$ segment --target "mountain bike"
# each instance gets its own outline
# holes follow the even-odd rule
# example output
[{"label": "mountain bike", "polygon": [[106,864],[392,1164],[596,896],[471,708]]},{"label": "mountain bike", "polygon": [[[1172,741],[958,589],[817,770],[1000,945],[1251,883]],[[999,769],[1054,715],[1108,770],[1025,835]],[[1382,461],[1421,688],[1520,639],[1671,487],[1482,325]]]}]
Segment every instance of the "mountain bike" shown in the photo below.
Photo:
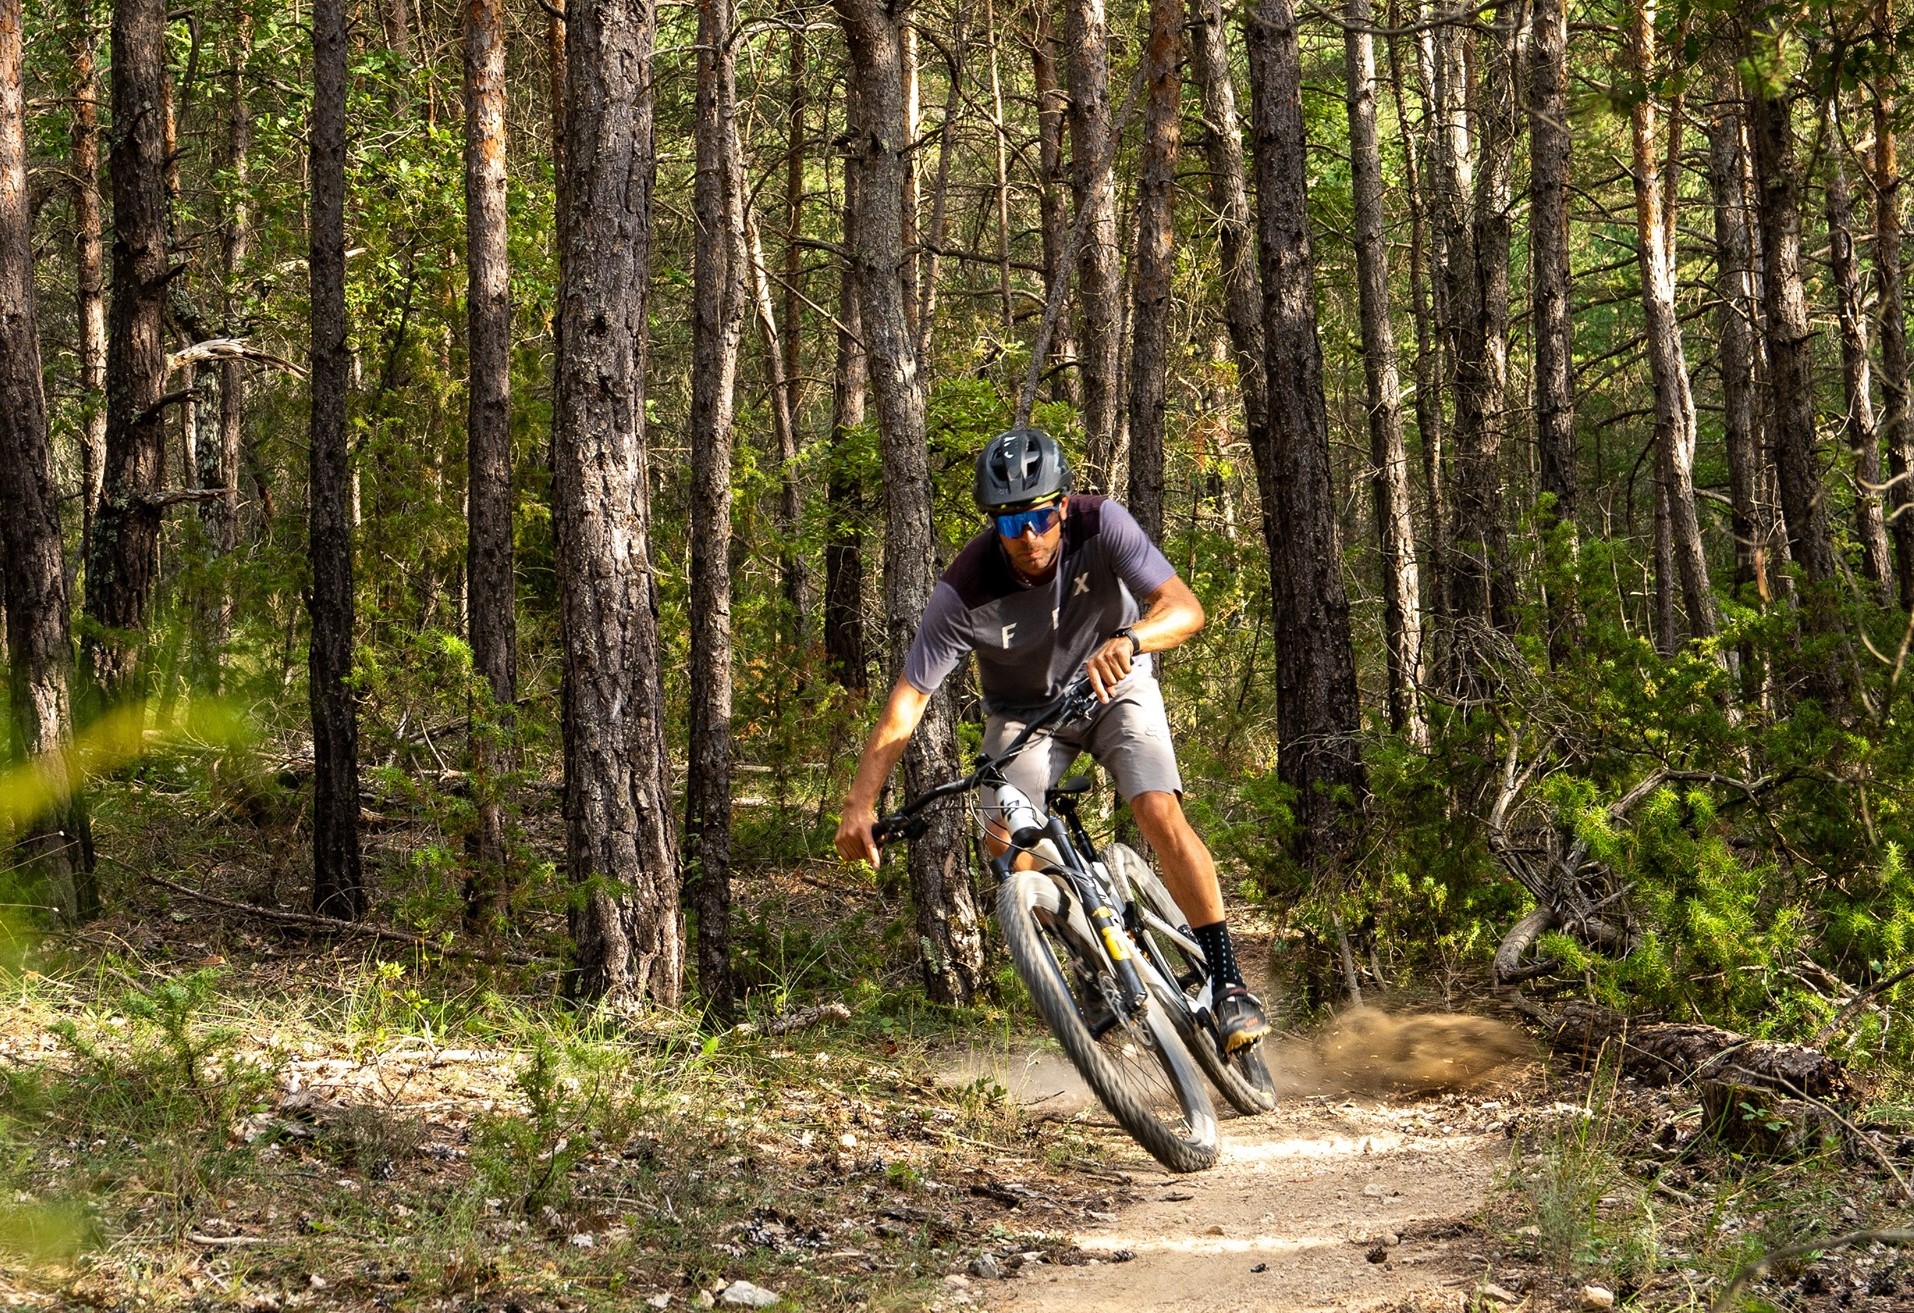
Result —
[{"label": "mountain bike", "polygon": [[989,864],[998,881],[997,917],[1014,967],[1047,1025],[1086,1082],[1119,1123],[1157,1160],[1175,1172],[1192,1172],[1213,1166],[1218,1156],[1216,1118],[1200,1073],[1207,1073],[1232,1106],[1248,1116],[1274,1107],[1273,1083],[1259,1045],[1224,1054],[1209,1009],[1209,974],[1200,948],[1166,887],[1137,852],[1117,842],[1100,851],[1080,819],[1079,801],[1092,782],[1079,774],[1046,791],[1042,810],[1003,776],[1003,769],[1043,729],[1094,715],[1097,703],[1086,678],[1079,677],[1054,704],[1033,718],[1001,752],[978,755],[970,773],[927,790],[875,824],[878,843],[919,838],[929,826],[925,811],[938,802],[982,791],[978,820],[1006,849]]}]

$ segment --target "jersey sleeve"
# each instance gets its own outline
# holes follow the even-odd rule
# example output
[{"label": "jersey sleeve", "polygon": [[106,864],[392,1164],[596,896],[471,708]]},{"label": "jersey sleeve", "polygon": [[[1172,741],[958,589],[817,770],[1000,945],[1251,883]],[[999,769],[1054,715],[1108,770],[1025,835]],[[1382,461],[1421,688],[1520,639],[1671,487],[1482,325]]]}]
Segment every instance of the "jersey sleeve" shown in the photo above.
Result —
[{"label": "jersey sleeve", "polygon": [[934,693],[972,648],[963,626],[966,609],[956,590],[941,580],[936,586],[921,618],[918,629],[905,659],[903,677],[922,694]]},{"label": "jersey sleeve", "polygon": [[1101,509],[1100,535],[1104,538],[1109,561],[1116,575],[1139,602],[1153,593],[1176,574],[1175,569],[1125,508],[1113,501],[1105,501]]}]

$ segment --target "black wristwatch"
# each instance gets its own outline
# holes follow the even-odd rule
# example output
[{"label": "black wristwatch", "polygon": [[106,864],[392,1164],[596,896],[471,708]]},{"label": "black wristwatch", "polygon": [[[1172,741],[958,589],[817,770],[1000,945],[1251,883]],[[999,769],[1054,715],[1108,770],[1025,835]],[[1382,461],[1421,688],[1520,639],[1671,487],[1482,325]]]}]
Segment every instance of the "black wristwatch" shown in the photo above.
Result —
[{"label": "black wristwatch", "polygon": [[1142,643],[1131,626],[1125,626],[1116,630],[1112,637],[1123,637],[1128,638],[1132,646],[1132,658],[1142,653]]}]

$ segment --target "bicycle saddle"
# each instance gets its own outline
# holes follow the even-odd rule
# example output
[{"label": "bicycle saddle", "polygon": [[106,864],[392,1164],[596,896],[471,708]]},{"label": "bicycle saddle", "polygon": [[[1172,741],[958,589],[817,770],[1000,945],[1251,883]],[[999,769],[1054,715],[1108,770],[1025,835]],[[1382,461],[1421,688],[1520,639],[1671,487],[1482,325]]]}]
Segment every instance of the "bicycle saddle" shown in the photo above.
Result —
[{"label": "bicycle saddle", "polygon": [[1059,797],[1086,793],[1093,787],[1093,780],[1087,775],[1080,774],[1068,778],[1052,788],[1047,789],[1045,795],[1046,805],[1053,803]]}]

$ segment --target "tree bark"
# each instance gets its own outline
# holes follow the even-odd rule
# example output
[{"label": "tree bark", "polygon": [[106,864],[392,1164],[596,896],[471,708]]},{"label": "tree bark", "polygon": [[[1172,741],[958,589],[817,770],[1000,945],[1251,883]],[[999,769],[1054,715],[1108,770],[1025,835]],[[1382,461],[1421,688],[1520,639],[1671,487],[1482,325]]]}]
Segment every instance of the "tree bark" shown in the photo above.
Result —
[{"label": "tree bark", "polygon": [[1257,263],[1256,233],[1252,232],[1238,111],[1221,0],[1190,0],[1191,65],[1202,100],[1203,142],[1211,204],[1216,216],[1225,319],[1243,403],[1246,437],[1252,451],[1270,447],[1261,286]]},{"label": "tree bark", "polygon": [[[1773,425],[1772,440],[1782,511],[1792,555],[1811,586],[1827,583],[1834,578],[1834,561],[1816,453],[1811,324],[1801,268],[1800,183],[1795,157],[1790,100],[1754,90],[1748,96],[1763,262],[1764,329],[1768,370],[1768,411]],[[1811,623],[1818,626],[1824,622],[1816,606]]]},{"label": "tree bark", "polygon": [[467,613],[475,674],[484,681],[488,707],[472,710],[470,748],[477,821],[465,894],[467,923],[477,925],[500,918],[508,895],[506,822],[499,776],[515,766],[511,745],[516,697],[516,593],[513,532],[514,510],[510,400],[511,331],[507,207],[506,36],[504,0],[465,0],[465,161],[468,373],[467,424]]},{"label": "tree bark", "polygon": [[799,541],[802,531],[802,498],[798,475],[799,439],[794,401],[794,379],[786,373],[787,350],[796,326],[780,334],[761,236],[753,215],[747,210],[740,210],[745,242],[742,255],[765,354],[768,402],[778,451],[779,481],[779,570],[782,593],[789,619],[788,638],[794,651],[801,647],[806,626],[808,579]]},{"label": "tree bark", "polygon": [[798,468],[802,383],[803,274],[801,237],[806,165],[806,44],[802,30],[794,29],[789,36],[789,78],[791,83],[786,168],[784,269],[784,300],[780,346],[781,377],[772,379],[780,402],[773,419],[780,424],[780,516],[787,546],[780,564],[782,586],[791,620],[790,635],[794,648],[803,646],[812,600],[806,561],[799,544],[803,529],[803,500]]},{"label": "tree bark", "polygon": [[[1898,86],[1891,57],[1877,80],[1873,105],[1875,133],[1871,180],[1874,197],[1874,241],[1872,255],[1880,319],[1881,383],[1883,396],[1882,437],[1888,452],[1898,595],[1901,608],[1914,611],[1914,509],[1914,485],[1914,416],[1910,415],[1910,373],[1906,331],[1902,252],[1903,234],[1901,177],[1898,168],[1895,109]],[[1878,0],[1875,33],[1892,51],[1895,28],[1890,0]]]},{"label": "tree bark", "polygon": [[1872,398],[1871,364],[1865,317],[1865,296],[1855,250],[1851,194],[1844,161],[1845,145],[1837,98],[1830,97],[1825,105],[1828,170],[1825,193],[1830,249],[1830,272],[1835,291],[1845,403],[1845,436],[1852,460],[1855,483],[1856,540],[1861,550],[1861,571],[1883,606],[1889,603],[1893,583],[1882,503],[1880,444]]},{"label": "tree bark", "polygon": [[730,478],[735,383],[745,307],[745,262],[741,158],[736,135],[734,12],[731,0],[701,0],[698,5],[691,393],[688,435],[692,458],[690,510],[690,685],[684,881],[697,921],[696,963],[704,1006],[717,1020],[730,1021],[734,1004],[729,965],[732,663],[730,553],[732,535]]},{"label": "tree bark", "polygon": [[[885,607],[890,665],[899,670],[935,581],[924,389],[906,309],[908,290],[903,280],[906,112],[896,19],[880,0],[833,0],[848,43],[855,118],[846,135],[849,167],[856,172],[855,262],[883,462],[888,531],[885,558]],[[959,817],[944,812],[910,849],[909,868],[927,992],[935,1002],[968,1002],[976,996],[983,970],[981,926],[968,878]],[[958,773],[949,691],[933,698],[904,758],[906,786],[914,794]]]},{"label": "tree bark", "polygon": [[1714,203],[1714,228],[1717,257],[1717,324],[1732,527],[1735,544],[1735,583],[1738,594],[1751,587],[1757,600],[1771,598],[1769,547],[1776,529],[1765,509],[1758,359],[1761,349],[1748,198],[1744,182],[1743,121],[1734,104],[1733,86],[1724,84],[1717,93],[1718,107],[1709,123],[1710,181]]},{"label": "tree bark", "polygon": [[[841,267],[833,393],[831,442],[827,457],[827,516],[824,642],[829,664],[840,687],[861,693],[868,685],[869,645],[865,634],[863,600],[864,585],[863,526],[868,507],[853,446],[856,431],[865,424],[867,364],[854,260],[846,259]],[[855,219],[855,172],[846,170],[842,246],[852,252],[858,247]]]},{"label": "tree bark", "polygon": [[345,0],[314,0],[314,90],[311,118],[311,220],[309,264],[311,287],[311,375],[309,535],[311,637],[309,675],[314,741],[314,913],[350,920],[358,919],[367,909],[358,829],[357,696],[351,684],[354,612],[347,407],[350,370],[345,297],[345,181],[347,68],[347,20]]},{"label": "tree bark", "polygon": [[1273,625],[1285,638],[1277,652],[1278,775],[1296,794],[1298,860],[1329,870],[1340,868],[1346,840],[1345,809],[1367,793],[1366,776],[1355,739],[1360,716],[1330,459],[1309,227],[1297,24],[1290,0],[1260,0],[1247,25],[1250,65],[1270,441],[1254,453],[1270,557]]},{"label": "tree bark", "polygon": [[37,882],[36,896],[69,923],[98,914],[92,844],[80,777],[70,756],[73,727],[70,682],[72,655],[58,492],[53,473],[34,295],[31,205],[28,192],[23,8],[21,0],[0,0],[0,551],[14,760],[29,764],[47,786],[50,806],[23,817],[15,829],[6,867]]},{"label": "tree bark", "polygon": [[1114,127],[1109,88],[1108,31],[1104,0],[1065,0],[1064,42],[1069,79],[1067,119],[1071,151],[1071,187],[1076,211],[1086,230],[1078,245],[1076,277],[1087,483],[1114,493],[1119,396],[1121,288],[1115,207],[1114,154],[1108,147]]},{"label": "tree bark", "polygon": [[136,698],[142,634],[158,564],[161,507],[157,500],[164,463],[164,409],[158,404],[164,389],[166,287],[171,275],[163,105],[165,101],[165,6],[157,0],[122,0],[113,10],[111,175],[113,195],[113,286],[108,325],[105,462],[87,572],[85,610],[91,624],[80,648],[84,683],[109,705]]},{"label": "tree bark", "polygon": [[1165,389],[1173,265],[1175,176],[1180,140],[1182,0],[1151,0],[1145,62],[1145,123],[1137,186],[1137,234],[1129,391],[1129,478],[1127,507],[1153,543],[1163,541]]},{"label": "tree bark", "polygon": [[84,410],[78,440],[81,468],[82,560],[90,560],[94,518],[102,487],[107,419],[105,389],[108,334],[104,283],[103,230],[99,181],[100,161],[96,37],[91,0],[73,0],[70,16],[73,32],[71,55],[71,160],[74,179],[75,297],[79,331],[80,384],[84,394]]},{"label": "tree bark", "polygon": [[[1067,178],[1063,148],[1066,95],[1059,86],[1054,48],[1056,40],[1049,11],[1052,0],[1035,0],[1034,30],[1031,42],[1033,80],[1037,107],[1039,158],[1039,202],[1046,302],[1059,281],[1067,281],[1071,274],[1064,266],[1069,226],[1063,202]],[[1052,356],[1070,367],[1057,369],[1053,374],[1052,395],[1080,408],[1083,403],[1082,361],[1069,316],[1061,316],[1054,327]]]},{"label": "tree bark", "polygon": [[1008,147],[996,22],[993,0],[984,0],[985,28],[989,66],[996,174],[996,233],[1003,334],[1007,342],[1015,321],[1011,271],[1011,231]]},{"label": "tree bark", "polygon": [[650,519],[644,389],[648,345],[646,314],[655,161],[652,58],[657,27],[655,0],[570,0],[567,11],[566,162],[569,222],[562,233],[553,451],[554,531],[565,661],[564,727],[568,874],[578,895],[570,917],[576,956],[566,987],[571,995],[624,1005],[677,1004],[684,951],[679,923],[677,843],[672,824],[655,587],[649,552]]},{"label": "tree bark", "polygon": [[1370,444],[1372,492],[1381,559],[1386,674],[1391,727],[1415,744],[1427,741],[1418,695],[1421,678],[1421,607],[1395,340],[1389,314],[1389,278],[1384,229],[1382,164],[1375,112],[1376,68],[1371,28],[1375,20],[1369,0],[1347,0],[1344,38],[1360,326]]},{"label": "tree bark", "polygon": [[[1569,193],[1572,144],[1567,115],[1567,0],[1535,0],[1529,66],[1531,295],[1535,386],[1535,427],[1542,491],[1553,498],[1552,521],[1574,525],[1578,492],[1575,465],[1572,329],[1570,310]],[[1560,613],[1551,615],[1551,635],[1564,632],[1571,622]]]},{"label": "tree bark", "polygon": [[[1448,255],[1450,310],[1454,320],[1454,461],[1451,589],[1458,634],[1454,656],[1457,687],[1472,686],[1478,659],[1462,630],[1472,627],[1509,631],[1513,625],[1514,591],[1508,556],[1501,449],[1506,422],[1509,307],[1508,261],[1512,227],[1511,170],[1516,121],[1514,93],[1515,0],[1498,0],[1492,31],[1480,36],[1475,52],[1477,101],[1474,114],[1480,140],[1468,210],[1466,242],[1452,242]],[[1458,164],[1454,185],[1458,196],[1466,181]],[[1447,73],[1451,81],[1463,74],[1454,62]]]},{"label": "tree bark", "polygon": [[[1718,626],[1695,498],[1693,475],[1696,441],[1695,411],[1677,311],[1675,255],[1670,238],[1674,230],[1675,179],[1662,176],[1653,88],[1658,74],[1655,41],[1655,0],[1636,0],[1631,17],[1631,48],[1636,76],[1645,90],[1631,105],[1630,116],[1638,253],[1647,346],[1655,403],[1655,436],[1659,490],[1658,514],[1666,517],[1667,553],[1658,552],[1658,562],[1671,558],[1679,579],[1690,634],[1697,639],[1713,636]],[[1672,626],[1665,626],[1664,641],[1670,649],[1676,644]],[[1672,134],[1680,131],[1678,118],[1668,128]]]}]

